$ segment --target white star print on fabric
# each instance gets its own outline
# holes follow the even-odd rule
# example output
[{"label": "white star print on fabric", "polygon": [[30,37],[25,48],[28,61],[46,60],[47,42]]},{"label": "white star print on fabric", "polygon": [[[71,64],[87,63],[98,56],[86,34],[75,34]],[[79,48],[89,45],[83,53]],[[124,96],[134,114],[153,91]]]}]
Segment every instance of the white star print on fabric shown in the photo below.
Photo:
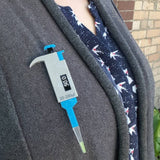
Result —
[{"label": "white star print on fabric", "polygon": [[122,92],[122,90],[128,91],[127,90],[127,89],[122,86],[127,82],[121,82],[117,84],[117,87],[120,92]]},{"label": "white star print on fabric", "polygon": [[129,149],[130,159],[130,160],[134,160],[133,153],[134,155],[134,147],[133,149]]},{"label": "white star print on fabric", "polygon": [[110,69],[107,65],[106,68],[109,72],[111,75],[112,80],[115,81],[115,79],[110,72]]},{"label": "white star print on fabric", "polygon": [[100,29],[98,25],[101,23],[95,21],[95,26],[99,31]]},{"label": "white star print on fabric", "polygon": [[131,122],[130,117],[129,119],[128,115],[126,115],[127,120],[127,124],[130,124]]},{"label": "white star print on fabric", "polygon": [[132,85],[132,90],[135,94],[137,89],[136,85],[135,84],[133,87]]},{"label": "white star print on fabric", "polygon": [[133,79],[129,76],[128,71],[126,68],[125,70],[123,70],[126,75],[129,85],[130,84],[133,82]]},{"label": "white star print on fabric", "polygon": [[74,10],[70,11],[72,14],[71,16],[75,18],[75,15],[73,11]]},{"label": "white star print on fabric", "polygon": [[103,34],[104,39],[106,39],[107,35],[105,31]]},{"label": "white star print on fabric", "polygon": [[93,47],[92,50],[97,56],[99,56],[98,52],[99,53],[105,54],[101,51],[96,49],[100,46],[98,45],[97,45]]},{"label": "white star print on fabric", "polygon": [[99,56],[97,59],[101,64],[102,68],[104,66],[104,62]]},{"label": "white star print on fabric", "polygon": [[136,105],[135,108],[136,113],[138,108]]},{"label": "white star print on fabric", "polygon": [[133,155],[134,153],[134,147],[133,149],[129,149],[129,153]]},{"label": "white star print on fabric", "polygon": [[125,108],[124,107],[125,111],[127,120],[127,124],[130,124],[131,122],[130,118],[128,117],[129,111],[129,107]]},{"label": "white star print on fabric", "polygon": [[124,109],[126,114],[128,115],[129,113],[129,107],[125,108]]},{"label": "white star print on fabric", "polygon": [[135,129],[136,125],[134,125],[129,128],[129,132],[132,136],[133,133],[137,134],[136,133]]},{"label": "white star print on fabric", "polygon": [[120,95],[118,89],[115,87],[114,87],[116,91],[117,95]]},{"label": "white star print on fabric", "polygon": [[115,54],[119,51],[117,49],[116,51],[110,52],[110,58],[114,58],[112,59],[116,60],[116,57],[120,57],[122,56]]},{"label": "white star print on fabric", "polygon": [[77,25],[83,27],[82,23],[80,22],[73,11],[72,9],[71,14],[72,12],[72,17],[74,17],[77,23]]},{"label": "white star print on fabric", "polygon": [[91,9],[91,4],[90,5],[89,3],[88,8]]},{"label": "white star print on fabric", "polygon": [[134,155],[130,155],[130,160],[135,160],[133,156]]}]

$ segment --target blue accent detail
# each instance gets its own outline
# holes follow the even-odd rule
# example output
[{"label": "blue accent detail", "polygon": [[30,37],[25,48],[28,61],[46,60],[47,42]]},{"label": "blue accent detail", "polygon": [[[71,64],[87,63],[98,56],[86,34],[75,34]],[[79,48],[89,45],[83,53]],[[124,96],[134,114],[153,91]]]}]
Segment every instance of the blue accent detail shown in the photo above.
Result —
[{"label": "blue accent detail", "polygon": [[48,45],[44,47],[44,51],[48,49],[49,48],[55,48],[57,46],[55,44],[51,44],[49,45]]},{"label": "blue accent detail", "polygon": [[69,118],[72,128],[79,126],[78,122],[75,115],[73,108],[77,102],[77,98],[73,98],[62,102],[61,103],[62,108],[65,109]]},{"label": "blue accent detail", "polygon": [[64,60],[62,52],[63,54],[64,52],[64,50],[60,51],[58,51],[57,54],[60,61]]}]

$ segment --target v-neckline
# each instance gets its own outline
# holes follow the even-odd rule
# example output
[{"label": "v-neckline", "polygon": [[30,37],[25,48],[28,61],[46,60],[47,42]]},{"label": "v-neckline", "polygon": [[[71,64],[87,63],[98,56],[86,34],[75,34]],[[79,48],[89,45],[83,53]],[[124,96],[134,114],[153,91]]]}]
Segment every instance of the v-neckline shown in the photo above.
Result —
[{"label": "v-neckline", "polygon": [[88,31],[93,35],[96,37],[97,37],[97,29],[95,25],[96,22],[95,17],[91,12],[89,8],[89,7],[91,3],[89,0],[88,8],[90,12],[92,17],[93,17],[94,21],[95,34],[94,32],[93,32],[85,25],[80,21],[79,20],[76,15],[72,8],[69,6],[62,6],[57,4],[58,6],[62,8],[69,9],[75,16],[78,22]]}]

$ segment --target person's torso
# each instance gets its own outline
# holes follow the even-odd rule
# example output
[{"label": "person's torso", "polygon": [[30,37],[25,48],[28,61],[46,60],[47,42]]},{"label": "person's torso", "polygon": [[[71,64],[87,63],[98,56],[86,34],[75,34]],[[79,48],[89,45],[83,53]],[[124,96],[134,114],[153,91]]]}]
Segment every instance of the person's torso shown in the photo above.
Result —
[{"label": "person's torso", "polygon": [[[105,159],[114,160],[117,156],[117,126],[113,109],[106,94],[92,73],[83,61],[71,46],[56,25],[39,1],[33,2],[26,2],[22,1],[12,6],[12,2],[6,3],[8,10],[6,15],[6,21],[3,21],[1,40],[2,40],[1,46],[0,63],[7,81],[9,89],[20,123],[26,141],[33,159],[38,160],[49,160],[53,159],[66,160],[79,160],[83,159],[101,160]],[[44,46],[51,43],[56,44],[56,49],[57,51],[65,49],[64,58],[67,63],[74,81],[78,94],[78,103],[74,109],[80,126],[87,152],[87,154],[83,155],[71,128],[68,118],[64,110],[60,106],[57,101],[44,64],[38,64],[30,69],[29,64],[34,58],[44,54],[43,49]],[[7,159],[7,155],[4,155],[4,159]]]}]

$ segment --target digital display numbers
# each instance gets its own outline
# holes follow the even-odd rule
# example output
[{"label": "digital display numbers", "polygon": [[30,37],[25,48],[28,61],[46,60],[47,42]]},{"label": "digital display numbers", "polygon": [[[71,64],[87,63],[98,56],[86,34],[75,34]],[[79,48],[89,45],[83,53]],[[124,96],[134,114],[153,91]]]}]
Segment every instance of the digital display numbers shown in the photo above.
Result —
[{"label": "digital display numbers", "polygon": [[62,75],[61,74],[60,78],[62,82],[63,86],[65,90],[66,91],[71,90],[71,87],[66,74]]}]

